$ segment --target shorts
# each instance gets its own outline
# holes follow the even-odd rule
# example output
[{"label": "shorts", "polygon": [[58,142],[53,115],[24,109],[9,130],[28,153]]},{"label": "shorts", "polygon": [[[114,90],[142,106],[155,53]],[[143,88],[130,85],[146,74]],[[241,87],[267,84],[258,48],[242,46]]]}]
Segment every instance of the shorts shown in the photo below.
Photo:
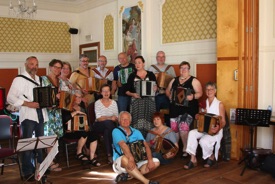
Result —
[{"label": "shorts", "polygon": [[[121,161],[123,156],[121,156],[115,160],[112,166],[113,166],[113,169],[115,173],[119,174],[123,173],[127,173],[126,169],[122,167],[121,166]],[[137,163],[136,164],[138,169],[145,164],[149,163],[148,162],[148,160],[143,160],[145,161],[141,161]],[[153,158],[153,162],[159,162],[159,160],[157,158]]]}]

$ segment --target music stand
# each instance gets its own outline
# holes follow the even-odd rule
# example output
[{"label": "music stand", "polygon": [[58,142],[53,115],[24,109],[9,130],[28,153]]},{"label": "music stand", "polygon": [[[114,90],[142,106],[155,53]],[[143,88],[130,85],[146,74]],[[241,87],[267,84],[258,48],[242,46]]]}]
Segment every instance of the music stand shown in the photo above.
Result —
[{"label": "music stand", "polygon": [[[58,152],[58,145],[57,136],[55,135],[53,136],[44,136],[32,138],[19,139],[18,141],[16,150],[17,154],[21,152],[28,151],[34,151],[35,153],[35,173],[27,179],[24,183],[28,181],[33,175],[35,175],[35,177],[34,177],[36,181],[40,181],[42,183],[46,182],[39,179],[43,178],[43,176],[47,169],[51,163],[53,159]],[[40,165],[37,160],[38,155],[37,151],[38,149],[49,148],[49,147],[53,147],[51,151]]]},{"label": "music stand", "polygon": [[242,125],[246,125],[250,127],[250,146],[248,154],[237,164],[242,164],[240,163],[245,162],[245,165],[240,175],[242,176],[246,168],[251,166],[254,157],[253,150],[253,139],[254,127],[259,127],[257,126],[265,127],[269,127],[269,124],[271,115],[271,111],[269,110],[253,109],[237,108],[236,111],[236,124]]}]

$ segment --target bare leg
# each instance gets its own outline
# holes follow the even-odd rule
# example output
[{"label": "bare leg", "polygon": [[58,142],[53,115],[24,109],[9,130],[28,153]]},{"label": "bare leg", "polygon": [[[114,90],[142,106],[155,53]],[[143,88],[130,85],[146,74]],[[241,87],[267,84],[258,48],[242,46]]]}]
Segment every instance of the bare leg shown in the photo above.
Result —
[{"label": "bare leg", "polygon": [[94,158],[96,149],[97,147],[97,141],[94,141],[90,143],[90,149],[89,147],[90,152],[89,150],[90,154],[90,159],[92,160]]},{"label": "bare leg", "polygon": [[82,149],[84,145],[86,142],[87,138],[85,138],[81,137],[78,141],[77,150],[77,154],[78,154],[82,153]]},{"label": "bare leg", "polygon": [[186,152],[187,144],[188,135],[189,131],[180,131],[180,135],[183,145],[183,152]]},{"label": "bare leg", "polygon": [[[142,166],[141,165],[140,171],[142,175],[143,173],[143,175],[148,173],[151,171],[147,168],[147,164],[146,164]],[[154,162],[155,166],[155,170],[160,164],[160,162]]]}]

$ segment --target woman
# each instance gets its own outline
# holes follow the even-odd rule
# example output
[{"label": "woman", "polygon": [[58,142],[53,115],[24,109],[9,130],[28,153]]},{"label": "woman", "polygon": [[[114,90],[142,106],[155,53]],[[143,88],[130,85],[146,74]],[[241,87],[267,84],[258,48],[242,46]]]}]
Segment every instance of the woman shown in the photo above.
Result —
[{"label": "woman", "polygon": [[[82,97],[82,93],[80,90],[76,90],[75,93],[75,100],[73,108],[73,112],[68,111],[62,109],[62,118],[64,130],[65,133],[63,137],[65,138],[72,139],[78,139],[76,158],[79,160],[84,161],[88,161],[93,165],[98,167],[101,165],[95,158],[95,153],[97,146],[97,140],[98,138],[96,134],[92,131],[82,131],[66,132],[67,129],[68,130],[67,124],[68,126],[68,121],[72,120],[73,117],[78,114],[85,114],[85,107],[83,102],[81,102]],[[88,149],[89,147],[89,156],[83,155],[82,151],[85,145]]]},{"label": "woman", "polygon": [[[190,65],[188,62],[184,61],[182,62],[181,62],[179,66],[180,70],[180,76],[177,77],[171,80],[166,90],[166,94],[167,96],[170,100],[171,101],[170,106],[170,118],[176,118],[180,115],[184,115],[186,113],[193,117],[193,119],[198,112],[199,110],[198,100],[202,95],[202,90],[201,83],[194,77],[190,75]],[[175,102],[172,98],[172,93],[177,90],[178,86],[186,89],[191,92],[189,93],[191,94],[186,94],[186,97],[184,101],[185,104],[189,104],[186,106],[180,105],[176,103]],[[180,135],[183,145],[183,157],[187,157],[188,155],[186,152],[187,139],[188,135],[189,129],[187,126],[186,128],[182,129],[179,131]]]},{"label": "woman", "polygon": [[[44,135],[46,136],[53,135],[57,135],[58,137],[62,137],[63,135],[63,128],[62,123],[61,110],[56,108],[48,108],[49,121],[45,123],[44,128]],[[54,88],[57,92],[59,88],[59,77],[63,64],[60,60],[54,59],[49,63],[49,75],[40,77],[42,78],[43,86],[50,86]]]},{"label": "woman", "polygon": [[[156,78],[154,74],[151,72],[144,69],[145,65],[145,61],[143,57],[138,55],[135,59],[135,64],[136,72],[132,73],[129,77],[127,83],[127,89],[126,94],[131,97],[130,113],[132,114],[132,126],[142,132],[143,136],[146,136],[148,130],[152,129],[153,127],[153,123],[151,123],[153,114],[156,110],[155,100],[155,96],[140,96],[139,92],[137,91],[136,90],[139,82],[144,81],[152,81],[156,82]],[[158,86],[154,84],[153,91],[156,92]],[[142,89],[143,91],[147,89]]]},{"label": "woman", "polygon": [[[63,131],[62,120],[61,109],[53,108],[47,108],[49,120],[44,124],[44,135],[46,136],[55,135],[59,138],[63,136]],[[44,86],[49,86],[53,87],[56,92],[58,91],[59,87],[59,77],[63,64],[60,60],[56,59],[53,59],[49,64],[49,75],[41,77],[43,85]],[[60,171],[63,169],[59,168],[59,164],[57,163],[52,162],[52,163],[49,168],[49,170],[54,171]],[[46,150],[49,154],[50,148]],[[58,98],[59,94],[57,94]]]},{"label": "woman", "polygon": [[[222,118],[219,125],[216,126],[211,128],[211,132],[216,133],[215,135],[209,135],[205,133],[198,132],[197,128],[189,132],[187,146],[187,150],[186,150],[191,156],[191,160],[183,167],[186,169],[190,169],[196,166],[197,164],[196,154],[196,150],[198,145],[198,143],[197,139],[200,139],[199,143],[202,149],[203,155],[203,159],[207,159],[207,161],[204,167],[211,167],[215,162],[215,158],[217,161],[218,155],[218,151],[220,147],[220,142],[223,136],[223,131],[222,129],[225,125],[225,108],[222,102],[217,99],[215,95],[216,95],[217,89],[216,84],[212,82],[208,82],[206,85],[205,90],[207,96],[206,103],[206,112],[221,116]],[[213,150],[215,150],[214,154]]]},{"label": "woman", "polygon": [[71,66],[69,62],[63,62],[63,66],[61,70],[61,73],[59,77],[60,81],[59,84],[60,82],[59,89],[60,91],[64,91],[68,92],[72,94],[74,94],[74,90],[78,89],[72,85],[74,84],[70,83],[69,78],[71,74],[72,70]]},{"label": "woman", "polygon": [[96,101],[95,104],[95,109],[96,121],[93,126],[95,132],[98,133],[102,134],[103,132],[103,136],[107,154],[107,158],[109,163],[112,164],[112,132],[115,127],[115,123],[117,122],[118,118],[118,109],[116,101],[110,99],[111,91],[111,87],[107,84],[105,84],[101,86],[100,92],[102,96],[102,98]]},{"label": "woman", "polygon": [[155,151],[157,142],[158,140],[158,135],[162,136],[164,138],[169,140],[178,148],[177,138],[175,132],[172,131],[171,128],[170,128],[163,124],[165,124],[164,118],[164,114],[159,112],[155,112],[153,116],[153,122],[155,127],[147,134],[146,138],[146,142],[148,142],[149,146],[153,149],[152,154],[152,155],[154,158],[158,158],[160,162],[160,164],[167,164],[171,162],[171,158],[172,158],[175,156],[176,152],[175,153],[169,152],[164,155],[161,154],[163,153],[157,152]]}]

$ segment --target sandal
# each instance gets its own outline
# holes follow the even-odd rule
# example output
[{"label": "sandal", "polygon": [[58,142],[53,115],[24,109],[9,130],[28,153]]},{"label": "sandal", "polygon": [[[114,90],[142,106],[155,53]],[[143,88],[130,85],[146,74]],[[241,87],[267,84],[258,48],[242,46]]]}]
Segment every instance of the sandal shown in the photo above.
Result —
[{"label": "sandal", "polygon": [[89,160],[87,156],[82,153],[80,153],[76,155],[76,159],[80,160],[81,161],[88,161]]},{"label": "sandal", "polygon": [[115,180],[115,182],[118,182],[116,183],[123,181],[127,181],[133,179],[133,177],[127,173],[122,173],[118,175],[117,176]]},{"label": "sandal", "polygon": [[94,159],[90,160],[90,164],[94,165],[92,166],[100,167],[102,165],[95,159],[97,158],[92,158]]},{"label": "sandal", "polygon": [[205,165],[203,166],[206,168],[212,167],[216,162],[215,159],[211,160],[212,159],[208,158]]},{"label": "sandal", "polygon": [[197,162],[193,163],[191,160],[187,163],[189,164],[184,165],[184,169],[188,170],[193,168],[197,166]]},{"label": "sandal", "polygon": [[58,163],[52,163],[48,168],[49,171],[52,171],[57,172],[62,171],[62,168],[60,168]]}]

